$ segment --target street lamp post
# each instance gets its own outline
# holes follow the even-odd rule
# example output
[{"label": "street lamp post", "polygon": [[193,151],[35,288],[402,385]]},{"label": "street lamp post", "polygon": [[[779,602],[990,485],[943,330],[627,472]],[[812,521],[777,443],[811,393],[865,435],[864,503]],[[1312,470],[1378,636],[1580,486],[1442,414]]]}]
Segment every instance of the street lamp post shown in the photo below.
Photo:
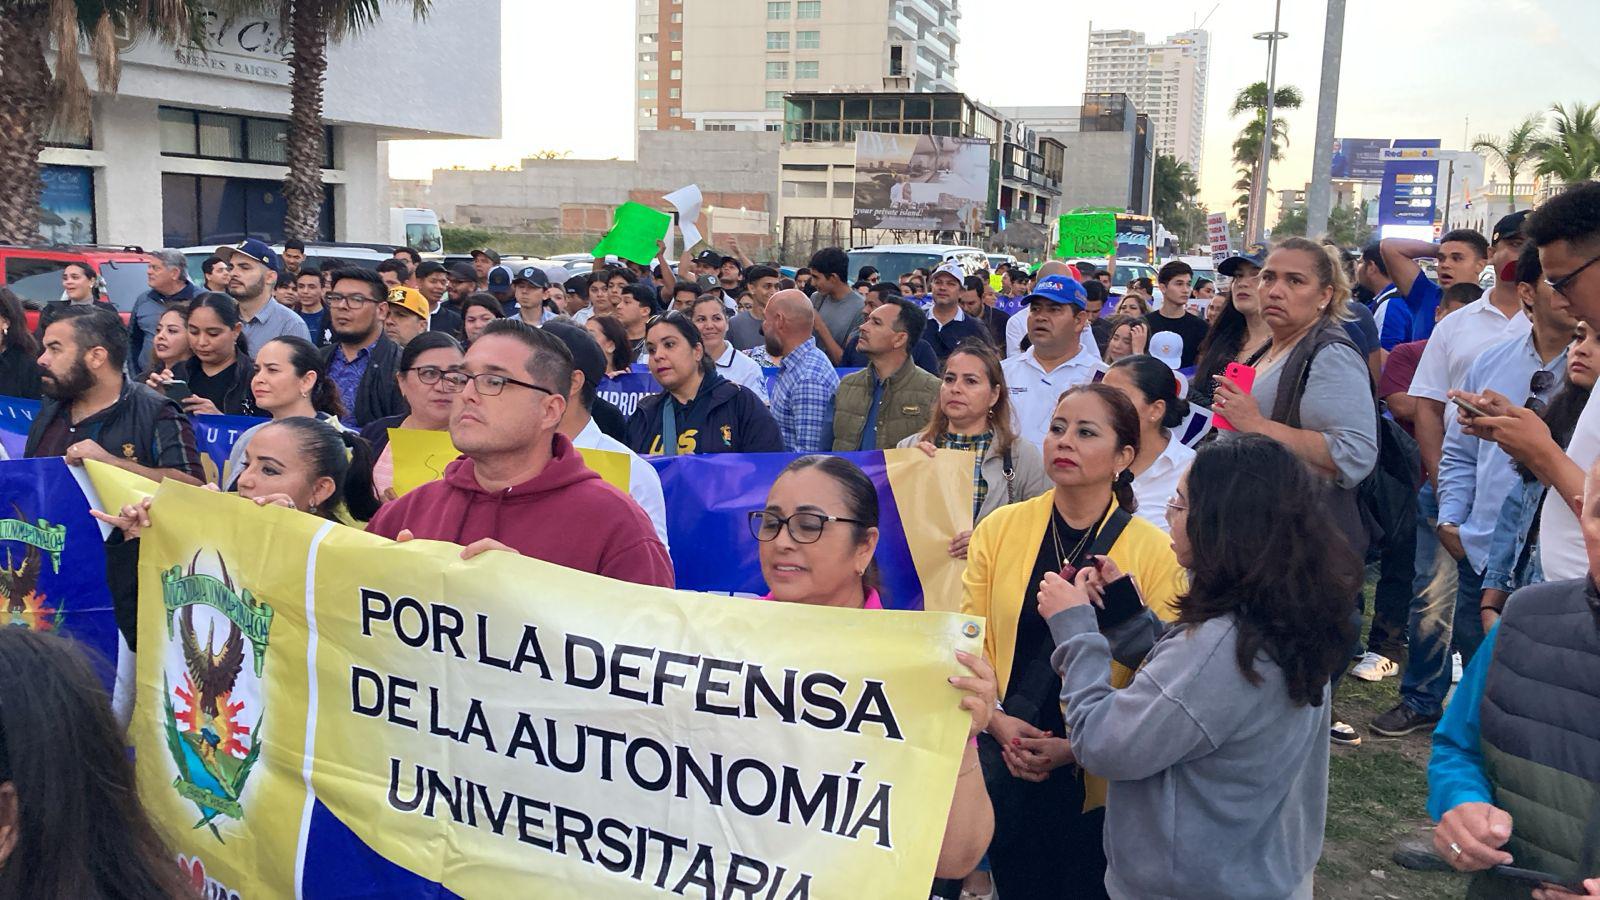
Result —
[{"label": "street lamp post", "polygon": [[1313,168],[1307,205],[1307,236],[1315,239],[1327,234],[1331,207],[1332,153],[1339,85],[1346,0],[1328,0],[1324,41],[1321,84],[1319,91]]},{"label": "street lamp post", "polygon": [[1268,41],[1268,71],[1264,127],[1262,138],[1261,161],[1258,174],[1256,196],[1253,204],[1250,229],[1252,240],[1264,239],[1266,230],[1265,222],[1269,182],[1268,177],[1273,145],[1273,125],[1278,43],[1289,35],[1280,29],[1281,19],[1281,0],[1276,0],[1273,31],[1253,34],[1253,39]]}]

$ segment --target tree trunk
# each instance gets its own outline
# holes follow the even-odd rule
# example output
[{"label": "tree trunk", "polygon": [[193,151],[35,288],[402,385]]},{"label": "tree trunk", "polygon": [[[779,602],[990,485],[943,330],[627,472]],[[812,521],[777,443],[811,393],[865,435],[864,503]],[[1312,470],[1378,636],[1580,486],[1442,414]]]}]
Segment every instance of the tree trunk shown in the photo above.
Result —
[{"label": "tree trunk", "polygon": [[322,115],[323,87],[327,65],[328,15],[326,4],[320,0],[293,0],[290,28],[293,45],[289,62],[291,73],[291,111],[287,151],[289,171],[284,183],[286,207],[284,227],[287,237],[308,241],[317,239],[319,219],[323,200],[322,165],[325,155]]},{"label": "tree trunk", "polygon": [[[6,11],[0,14],[0,242],[24,244],[39,243],[39,204],[41,189],[39,154],[41,150],[51,79],[44,52],[47,21],[44,11]],[[69,65],[77,61],[69,54]]]}]

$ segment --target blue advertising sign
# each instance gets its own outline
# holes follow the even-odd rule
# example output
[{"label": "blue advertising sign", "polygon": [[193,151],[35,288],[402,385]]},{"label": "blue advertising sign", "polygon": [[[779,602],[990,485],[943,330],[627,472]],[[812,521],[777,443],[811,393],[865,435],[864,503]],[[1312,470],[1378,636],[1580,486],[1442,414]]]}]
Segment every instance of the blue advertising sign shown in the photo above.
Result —
[{"label": "blue advertising sign", "polygon": [[40,199],[41,216],[40,229],[45,239],[53,243],[74,244],[95,243],[93,171],[90,167],[43,165],[40,173],[42,188]]},{"label": "blue advertising sign", "polygon": [[[1432,226],[1434,219],[1439,187],[1438,162],[1436,158],[1423,159],[1390,159],[1385,161],[1379,211],[1379,225]],[[1425,140],[1396,140],[1391,149],[1439,149],[1439,139]]]}]

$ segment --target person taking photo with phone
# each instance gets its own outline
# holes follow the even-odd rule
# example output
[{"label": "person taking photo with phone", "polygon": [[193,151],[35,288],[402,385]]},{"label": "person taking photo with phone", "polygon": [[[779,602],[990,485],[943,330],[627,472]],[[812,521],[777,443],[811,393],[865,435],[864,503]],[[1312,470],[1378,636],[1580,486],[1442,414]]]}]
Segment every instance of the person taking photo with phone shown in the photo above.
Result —
[{"label": "person taking photo with phone", "polygon": [[1458,871],[1475,873],[1470,896],[1525,896],[1534,885],[1564,885],[1568,888],[1540,887],[1532,892],[1540,900],[1581,896],[1600,899],[1600,827],[1600,793],[1593,773],[1600,771],[1600,745],[1572,724],[1600,720],[1600,697],[1593,688],[1600,675],[1600,592],[1595,585],[1600,569],[1600,467],[1597,463],[1586,475],[1579,521],[1589,570],[1584,577],[1529,586],[1515,592],[1468,666],[1434,734],[1429,769],[1428,813],[1435,819],[1434,846],[1441,857]]}]

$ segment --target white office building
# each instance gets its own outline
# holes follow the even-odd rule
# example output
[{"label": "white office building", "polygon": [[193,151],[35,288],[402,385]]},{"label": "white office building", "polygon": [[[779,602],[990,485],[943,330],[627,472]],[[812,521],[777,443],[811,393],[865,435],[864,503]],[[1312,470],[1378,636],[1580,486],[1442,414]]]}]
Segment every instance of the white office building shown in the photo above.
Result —
[{"label": "white office building", "polygon": [[1157,43],[1147,43],[1144,33],[1123,29],[1091,30],[1089,34],[1086,93],[1125,94],[1150,120],[1157,152],[1185,162],[1199,176],[1203,150],[1209,58],[1209,34],[1203,30],[1191,30],[1172,35]]},{"label": "white office building", "polygon": [[[44,236],[56,242],[180,246],[233,242],[247,236],[282,238],[290,73],[277,17],[212,16],[205,50],[171,47],[148,37],[126,42],[117,94],[95,96],[88,133],[52,135],[44,152]],[[388,241],[388,141],[393,139],[499,137],[501,124],[500,0],[453,0],[436,4],[426,22],[416,23],[404,5],[386,4],[379,22],[329,49],[323,112],[328,134],[322,236],[325,240]],[[89,82],[95,84],[91,61],[82,58]]]}]

